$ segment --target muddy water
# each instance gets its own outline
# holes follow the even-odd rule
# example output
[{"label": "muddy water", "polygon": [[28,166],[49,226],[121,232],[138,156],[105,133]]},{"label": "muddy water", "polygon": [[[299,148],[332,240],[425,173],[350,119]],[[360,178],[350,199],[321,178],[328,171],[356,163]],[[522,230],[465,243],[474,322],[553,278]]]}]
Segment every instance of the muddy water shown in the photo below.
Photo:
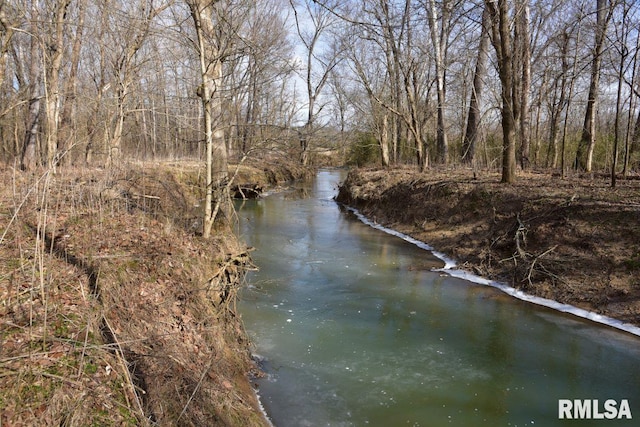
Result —
[{"label": "muddy water", "polygon": [[[342,173],[322,170],[312,184],[294,191],[243,203],[240,213],[240,231],[246,241],[257,248],[253,259],[261,269],[248,277],[250,285],[243,293],[240,311],[267,375],[258,382],[260,397],[275,426],[554,426],[577,425],[632,426],[640,421],[640,339],[613,329],[501,295],[496,290],[429,270],[443,264],[429,252],[366,225],[331,200]],[[628,400],[633,420],[566,421],[558,419],[558,399],[599,399],[601,413],[606,399]]]}]

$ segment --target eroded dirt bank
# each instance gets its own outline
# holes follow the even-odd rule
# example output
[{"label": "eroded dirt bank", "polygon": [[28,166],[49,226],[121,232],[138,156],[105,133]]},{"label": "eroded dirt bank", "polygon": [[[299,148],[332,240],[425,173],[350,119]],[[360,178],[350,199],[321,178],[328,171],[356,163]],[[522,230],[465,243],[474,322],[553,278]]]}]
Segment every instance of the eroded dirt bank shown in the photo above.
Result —
[{"label": "eroded dirt bank", "polygon": [[[235,298],[246,268],[251,265],[247,249],[238,243],[229,226],[219,226],[210,241],[199,237],[202,172],[199,165],[181,164],[127,165],[112,171],[92,169],[70,170],[32,175],[9,169],[1,172],[2,186],[0,197],[0,425],[136,425],[259,426],[266,425],[246,375],[256,369],[250,357],[248,341],[235,308]],[[262,169],[245,168],[240,179],[260,179],[269,185],[299,173],[285,168],[267,173]]]},{"label": "eroded dirt bank", "polygon": [[392,170],[352,170],[339,192],[338,201],[357,208],[370,219],[426,242],[457,260],[461,267],[482,276],[502,281],[531,294],[570,304],[640,326],[640,180],[618,181],[617,189],[611,189],[606,178],[573,178],[564,180],[545,174],[528,173],[520,175],[517,184],[508,186],[499,184],[499,176],[482,172],[475,178],[470,170],[429,171],[424,174],[405,168]]}]

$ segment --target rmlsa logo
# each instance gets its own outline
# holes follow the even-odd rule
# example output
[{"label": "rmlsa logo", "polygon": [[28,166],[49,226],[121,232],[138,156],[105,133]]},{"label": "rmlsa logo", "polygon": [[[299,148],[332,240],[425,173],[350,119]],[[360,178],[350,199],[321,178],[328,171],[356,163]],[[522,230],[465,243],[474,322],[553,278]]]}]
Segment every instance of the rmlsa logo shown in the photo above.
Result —
[{"label": "rmlsa logo", "polygon": [[606,419],[610,420],[617,419],[633,419],[628,400],[623,399],[619,402],[615,400],[611,399],[606,400],[602,406],[598,399],[559,399],[558,404],[558,415],[559,419]]}]

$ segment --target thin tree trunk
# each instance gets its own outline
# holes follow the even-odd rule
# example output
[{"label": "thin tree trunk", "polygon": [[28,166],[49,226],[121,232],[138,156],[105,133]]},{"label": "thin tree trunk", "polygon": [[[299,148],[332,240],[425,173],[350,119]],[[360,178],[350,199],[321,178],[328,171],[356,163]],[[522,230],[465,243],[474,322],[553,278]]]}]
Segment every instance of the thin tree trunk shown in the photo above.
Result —
[{"label": "thin tree trunk", "polygon": [[56,10],[54,23],[55,29],[54,39],[48,45],[49,61],[46,61],[48,65],[46,72],[47,80],[45,85],[46,91],[47,155],[47,165],[55,169],[56,156],[58,145],[58,141],[60,94],[60,72],[64,51],[64,29],[67,11],[72,0],[58,0]]},{"label": "thin tree trunk", "polygon": [[[569,78],[569,63],[567,57],[570,37],[567,31],[562,34],[561,55],[561,75],[560,82],[556,79],[554,92],[557,94],[558,90],[558,83],[560,86],[560,94],[557,103],[552,103],[550,114],[550,151],[553,147],[553,159],[551,163],[551,168],[556,168],[558,164],[560,146],[560,118],[567,102],[567,85]],[[556,96],[553,97],[555,102]],[[546,159],[548,161],[549,154]]]},{"label": "thin tree trunk", "polygon": [[587,172],[592,172],[593,154],[596,142],[596,116],[599,93],[599,84],[603,52],[605,37],[611,13],[606,11],[607,0],[597,0],[597,19],[595,35],[594,57],[592,62],[591,73],[591,77],[587,102],[581,139],[576,154],[576,168]]},{"label": "thin tree trunk", "polygon": [[566,171],[566,141],[569,118],[569,113],[571,109],[572,102],[578,65],[578,47],[580,43],[581,33],[581,26],[579,26],[577,31],[576,40],[576,46],[573,61],[572,73],[570,81],[564,120],[563,126],[561,146],[561,177],[564,179]]},{"label": "thin tree trunk", "polygon": [[389,114],[384,110],[380,132],[380,141],[381,157],[382,167],[389,167],[390,162],[389,147],[389,129],[388,122]]},{"label": "thin tree trunk", "polygon": [[[386,69],[389,80],[390,92],[390,102],[392,110],[398,112],[402,110],[402,83],[401,62],[398,41],[394,34],[392,26],[388,0],[380,0],[377,7],[381,9],[384,16],[375,13],[383,32],[383,38],[385,46],[384,52],[386,61]],[[392,163],[397,164],[399,157],[400,142],[402,139],[402,127],[400,124],[400,118],[398,114],[393,114],[389,119],[389,129]]]},{"label": "thin tree trunk", "polygon": [[624,40],[622,44],[623,48],[623,51],[620,56],[620,62],[618,72],[618,85],[616,101],[616,111],[614,129],[614,140],[612,156],[611,177],[611,187],[616,187],[616,172],[618,160],[619,135],[620,133],[620,121],[622,97],[622,87],[624,76],[624,65],[627,55],[625,44]]},{"label": "thin tree trunk", "polygon": [[14,27],[7,17],[4,8],[0,7],[0,88],[3,85],[6,73],[6,67],[8,56],[8,54],[14,32]]},{"label": "thin tree trunk", "polygon": [[[84,159],[84,164],[89,167],[94,161],[94,155],[99,132],[103,134],[103,146],[107,147],[108,135],[108,127],[101,115],[101,111],[104,106],[103,100],[104,94],[108,87],[106,74],[107,64],[107,46],[103,43],[99,43],[99,79],[97,83],[97,91],[93,105],[91,117],[87,125],[87,144],[85,148]],[[99,37],[105,37],[108,31],[109,17],[105,8],[101,8]],[[106,3],[105,6],[110,6]]]},{"label": "thin tree trunk", "polygon": [[624,178],[626,179],[628,175],[631,150],[631,145],[630,141],[633,113],[636,103],[636,97],[633,93],[633,87],[635,86],[638,62],[638,57],[640,49],[640,32],[638,32],[636,39],[636,44],[634,54],[632,69],[632,75],[630,84],[631,92],[632,92],[629,97],[629,105],[625,138],[625,142],[623,174]]},{"label": "thin tree trunk", "polygon": [[476,144],[481,117],[480,105],[484,83],[487,73],[487,66],[489,43],[489,28],[491,24],[489,8],[485,6],[482,17],[482,25],[475,70],[473,81],[473,86],[470,99],[466,130],[464,136],[462,148],[463,152],[462,157],[463,162],[469,164],[473,162],[476,148]]},{"label": "thin tree trunk", "polygon": [[40,107],[41,105],[37,87],[39,86],[39,82],[34,82],[29,104],[27,124],[23,147],[21,163],[21,168],[28,171],[33,170],[36,166],[36,157],[37,137],[39,129],[39,123]]},{"label": "thin tree trunk", "polygon": [[133,36],[116,60],[114,70],[114,76],[116,83],[117,105],[114,119],[112,136],[109,142],[108,155],[106,165],[109,166],[114,164],[122,157],[122,140],[124,128],[125,117],[127,113],[126,105],[135,76],[134,70],[135,66],[135,56],[139,52],[148,36],[152,21],[157,16],[164,10],[169,7],[171,3],[165,3],[157,7],[153,6],[153,0],[145,3],[142,12],[143,16],[140,20],[140,26],[136,28]]},{"label": "thin tree trunk", "polygon": [[69,70],[69,74],[66,80],[64,92],[64,101],[60,117],[60,127],[57,151],[63,154],[60,158],[59,163],[64,165],[69,163],[69,157],[66,153],[70,147],[71,140],[75,132],[72,128],[75,121],[74,116],[76,110],[77,90],[77,80],[83,36],[85,13],[86,0],[78,0],[78,16],[77,27],[74,39],[71,56],[71,65]]},{"label": "thin tree trunk", "polygon": [[519,119],[520,159],[522,169],[527,169],[530,165],[530,106],[531,76],[531,48],[529,28],[530,20],[530,8],[528,0],[524,0],[521,11],[518,15],[517,19],[519,23],[520,50],[521,54],[520,58],[522,70],[522,76],[520,86],[520,99],[518,99],[520,112]]},{"label": "thin tree trunk", "polygon": [[41,63],[38,52],[38,42],[36,35],[38,32],[38,12],[35,4],[33,4],[30,28],[30,55],[29,59],[28,84],[29,97],[30,97],[25,129],[25,134],[21,159],[21,168],[24,170],[33,170],[36,166],[37,160],[36,155],[37,139],[39,128],[39,120],[41,104],[40,85],[41,87],[41,70],[39,66]]},{"label": "thin tree trunk", "polygon": [[627,4],[623,3],[623,11],[621,27],[621,39],[619,40],[620,50],[620,59],[618,71],[618,85],[616,101],[616,110],[614,130],[614,140],[612,156],[611,179],[611,187],[615,187],[617,176],[616,176],[618,161],[618,152],[620,133],[620,125],[622,105],[622,88],[624,80],[625,63],[629,52],[627,48],[627,39],[628,35],[627,20],[629,10]]},{"label": "thin tree trunk", "polygon": [[110,167],[116,164],[120,159],[122,154],[121,151],[122,140],[125,116],[125,101],[128,95],[128,90],[125,83],[120,85],[117,91],[117,104],[115,116],[113,119],[114,123],[113,132],[110,139],[107,141],[108,145],[108,153],[105,166]]},{"label": "thin tree trunk", "polygon": [[[227,154],[224,139],[224,132],[220,124],[222,113],[221,93],[222,65],[219,51],[212,41],[215,33],[213,18],[215,3],[204,0],[188,0],[188,4],[190,8],[197,35],[200,61],[200,70],[202,82],[199,92],[202,101],[206,149],[206,185],[205,208],[203,227],[203,238],[209,238],[218,212],[229,213],[230,205],[227,200],[228,195],[223,192],[228,176]],[[213,205],[214,192],[218,192],[215,209]],[[214,129],[213,123],[214,118],[218,124]]]},{"label": "thin tree trunk", "polygon": [[[438,155],[438,162],[447,164],[448,154],[448,139],[446,130],[445,107],[445,68],[443,51],[446,43],[442,36],[446,32],[444,28],[446,18],[443,12],[442,21],[442,33],[439,28],[435,0],[429,0],[429,4],[427,8],[427,12],[431,38],[433,46],[435,61],[436,78],[437,100],[437,130],[436,143]],[[443,5],[443,10],[448,6]]]}]

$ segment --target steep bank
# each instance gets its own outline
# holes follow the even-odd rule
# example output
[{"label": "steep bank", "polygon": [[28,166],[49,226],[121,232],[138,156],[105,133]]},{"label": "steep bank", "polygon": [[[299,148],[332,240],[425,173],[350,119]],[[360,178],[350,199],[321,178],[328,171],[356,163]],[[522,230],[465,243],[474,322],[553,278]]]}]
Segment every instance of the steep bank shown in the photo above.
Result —
[{"label": "steep bank", "polygon": [[530,173],[521,175],[516,185],[506,186],[498,183],[500,177],[487,173],[475,178],[470,170],[431,171],[422,174],[409,169],[389,170],[352,170],[340,189],[337,200],[358,209],[369,218],[423,241],[457,260],[463,268],[485,277],[499,280],[534,295],[570,304],[640,326],[640,184],[639,180],[619,181],[617,189],[611,189],[605,179],[567,179],[553,178],[548,175]]},{"label": "steep bank", "polygon": [[90,170],[62,170],[57,174],[30,175],[10,170],[2,171],[3,190],[0,195],[0,333],[0,425],[201,425],[258,426],[266,425],[246,376],[254,369],[242,323],[235,311],[235,298],[245,270],[251,263],[246,248],[239,244],[229,227],[218,226],[212,239],[205,241],[196,234],[200,223],[200,166],[179,163],[170,165],[128,165],[114,171]]}]

